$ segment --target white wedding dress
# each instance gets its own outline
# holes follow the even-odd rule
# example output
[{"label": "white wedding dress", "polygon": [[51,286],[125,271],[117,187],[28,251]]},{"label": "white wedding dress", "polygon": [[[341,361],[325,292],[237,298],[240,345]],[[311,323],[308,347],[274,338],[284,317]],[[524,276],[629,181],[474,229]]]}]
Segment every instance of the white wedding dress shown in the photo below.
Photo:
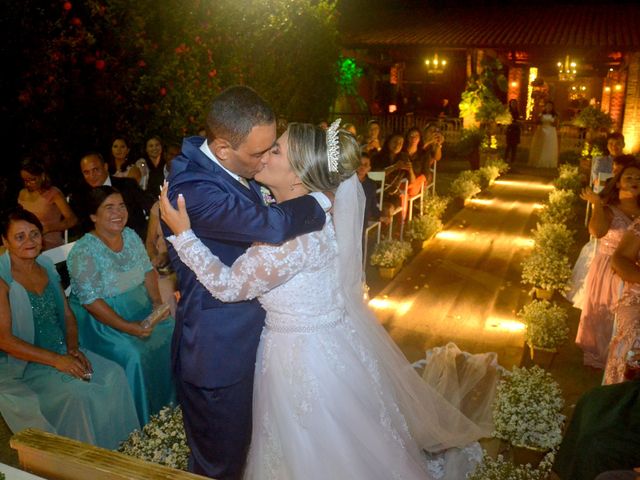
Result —
[{"label": "white wedding dress", "polygon": [[536,129],[532,137],[530,148],[529,161],[530,166],[538,168],[556,168],[558,161],[558,145],[557,132],[555,126],[555,116],[545,113],[540,116],[540,124]]},{"label": "white wedding dress", "polygon": [[[200,282],[217,298],[228,303],[258,297],[266,312],[266,323],[257,353],[254,388],[252,441],[245,473],[245,479],[302,480],[347,480],[462,479],[480,461],[481,451],[475,440],[490,434],[490,428],[479,428],[419,377],[360,298],[354,301],[340,269],[336,233],[330,217],[322,230],[298,237],[279,246],[254,245],[230,267],[224,265],[189,231],[169,239],[184,263],[196,273]],[[354,257],[353,264],[359,267],[361,261]],[[354,272],[354,280],[362,274]]]}]

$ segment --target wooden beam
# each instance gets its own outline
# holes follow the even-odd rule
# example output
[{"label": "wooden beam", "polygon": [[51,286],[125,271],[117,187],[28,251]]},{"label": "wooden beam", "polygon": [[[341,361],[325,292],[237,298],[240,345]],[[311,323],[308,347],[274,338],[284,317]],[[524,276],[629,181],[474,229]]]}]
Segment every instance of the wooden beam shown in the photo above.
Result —
[{"label": "wooden beam", "polygon": [[120,453],[97,447],[64,437],[34,429],[26,429],[12,436],[9,444],[17,451],[21,468],[27,471],[51,480],[146,480],[150,479],[161,480],[204,480],[205,477],[134,458]]}]

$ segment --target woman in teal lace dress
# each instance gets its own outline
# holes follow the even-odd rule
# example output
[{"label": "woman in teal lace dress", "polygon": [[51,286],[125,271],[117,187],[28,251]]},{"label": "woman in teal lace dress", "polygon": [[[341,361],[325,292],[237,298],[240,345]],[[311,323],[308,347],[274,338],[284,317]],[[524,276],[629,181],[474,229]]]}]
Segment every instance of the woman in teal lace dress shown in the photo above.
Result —
[{"label": "woman in teal lace dress", "polygon": [[93,189],[89,196],[89,210],[95,229],[78,240],[69,254],[67,264],[71,279],[71,306],[78,320],[78,328],[82,345],[119,364],[124,368],[134,397],[140,422],[144,424],[165,405],[174,402],[175,396],[170,365],[170,351],[174,322],[172,318],[168,318],[151,329],[144,327],[142,323],[161,302],[157,282],[157,277],[141,241],[134,231],[125,227],[128,216],[122,196],[111,186],[101,186]]},{"label": "woman in teal lace dress", "polygon": [[4,244],[8,251],[0,257],[0,412],[12,431],[16,432],[29,427],[38,428],[113,450],[134,429],[139,427],[134,402],[124,372],[120,366],[83,348],[79,349],[76,322],[62,291],[58,275],[51,260],[39,255],[42,248],[42,227],[37,217],[28,211],[17,209],[9,214],[1,229]]}]

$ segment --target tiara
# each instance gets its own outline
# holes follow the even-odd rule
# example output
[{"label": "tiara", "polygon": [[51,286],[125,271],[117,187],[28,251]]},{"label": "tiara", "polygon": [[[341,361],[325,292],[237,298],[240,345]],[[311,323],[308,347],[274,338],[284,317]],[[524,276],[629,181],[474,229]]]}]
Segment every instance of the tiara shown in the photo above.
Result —
[{"label": "tiara", "polygon": [[338,172],[338,161],[340,153],[339,143],[338,136],[338,131],[341,119],[337,119],[331,124],[326,133],[327,152],[328,162],[328,168],[329,172]]}]

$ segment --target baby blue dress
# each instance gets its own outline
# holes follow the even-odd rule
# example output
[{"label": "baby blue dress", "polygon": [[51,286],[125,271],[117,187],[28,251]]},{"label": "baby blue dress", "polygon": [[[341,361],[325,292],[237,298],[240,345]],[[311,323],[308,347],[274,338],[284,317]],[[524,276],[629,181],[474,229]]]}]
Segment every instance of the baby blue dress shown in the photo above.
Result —
[{"label": "baby blue dress", "polygon": [[146,338],[135,337],[113,328],[95,319],[83,306],[101,298],[125,321],[138,322],[147,317],[152,310],[152,304],[144,284],[145,274],[153,268],[139,236],[126,226],[123,232],[123,249],[118,253],[107,247],[98,237],[89,232],[77,241],[68,256],[67,265],[71,279],[71,290],[70,303],[78,321],[79,336],[82,345],[119,364],[124,368],[135,402],[141,424],[146,424],[152,414],[156,413],[164,406],[175,402],[175,393],[170,359],[171,339],[175,323],[172,317],[157,324],[151,336]]},{"label": "baby blue dress", "polygon": [[[92,364],[93,376],[89,383],[63,373],[50,366],[37,363],[17,361],[0,351],[0,412],[13,432],[28,428],[38,428],[109,449],[115,449],[139,424],[133,399],[125,374],[120,366],[83,348],[83,352]],[[31,338],[22,338],[37,346],[61,354],[66,354],[64,319],[60,310],[62,292],[53,265],[46,265],[50,280],[42,294],[27,291],[19,284],[10,278],[10,267],[8,258],[3,258],[3,273],[2,278],[9,283],[12,314],[22,311],[16,299],[20,297],[29,302],[25,305],[32,314],[32,319],[20,318],[12,319],[15,334],[19,337],[20,326],[15,324],[32,321],[28,329],[32,334]]]}]

